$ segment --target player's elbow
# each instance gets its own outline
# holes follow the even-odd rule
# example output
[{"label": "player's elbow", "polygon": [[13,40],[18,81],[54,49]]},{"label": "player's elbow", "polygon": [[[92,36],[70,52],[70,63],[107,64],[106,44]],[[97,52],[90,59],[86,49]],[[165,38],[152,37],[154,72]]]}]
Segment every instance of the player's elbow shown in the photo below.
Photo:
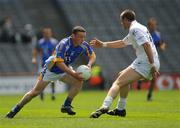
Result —
[{"label": "player's elbow", "polygon": [[95,62],[96,58],[96,54],[93,52],[89,59],[93,59]]},{"label": "player's elbow", "polygon": [[145,42],[143,45],[144,49],[150,48],[151,47],[149,42]]},{"label": "player's elbow", "polygon": [[122,42],[120,43],[118,48],[123,48],[127,46],[124,42]]}]

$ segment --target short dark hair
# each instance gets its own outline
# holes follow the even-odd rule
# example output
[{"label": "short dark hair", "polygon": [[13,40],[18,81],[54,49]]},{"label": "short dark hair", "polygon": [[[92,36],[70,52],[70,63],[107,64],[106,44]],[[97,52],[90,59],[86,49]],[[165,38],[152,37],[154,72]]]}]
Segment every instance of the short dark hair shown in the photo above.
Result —
[{"label": "short dark hair", "polygon": [[135,12],[133,10],[127,9],[123,11],[120,16],[122,20],[123,19],[125,18],[131,22],[135,20],[136,18]]},{"label": "short dark hair", "polygon": [[86,30],[81,26],[75,26],[72,30],[72,34],[76,34],[78,32],[86,32]]}]

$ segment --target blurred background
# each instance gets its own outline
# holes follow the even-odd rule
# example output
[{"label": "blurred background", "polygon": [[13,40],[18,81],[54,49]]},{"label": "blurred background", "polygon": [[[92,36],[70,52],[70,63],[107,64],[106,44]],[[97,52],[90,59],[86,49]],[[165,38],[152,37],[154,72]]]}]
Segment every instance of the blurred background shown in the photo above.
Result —
[{"label": "blurred background", "polygon": [[[104,41],[122,39],[129,32],[124,30],[121,26],[119,19],[120,12],[127,8],[136,11],[137,19],[142,24],[147,25],[149,19],[152,17],[156,19],[158,27],[157,28],[161,33],[161,37],[166,45],[165,51],[158,48],[161,65],[160,71],[161,75],[156,82],[156,87],[158,90],[175,89],[180,89],[180,42],[180,18],[179,14],[180,10],[180,0],[0,0],[0,94],[10,94],[23,93],[30,89],[36,81],[37,67],[36,65],[32,64],[32,51],[35,46],[37,41],[42,37],[42,28],[49,27],[53,30],[54,37],[60,41],[64,37],[70,36],[72,28],[77,25],[83,26],[87,31],[87,42],[96,37]],[[117,76],[118,72],[128,66],[135,58],[134,50],[130,47],[123,49],[95,49],[97,57],[96,64],[99,69],[96,68],[94,72],[99,71],[103,79],[103,85],[96,85],[102,87],[96,87],[91,81],[87,81],[86,84],[85,89],[108,89]],[[60,86],[56,86],[57,92],[64,91],[66,87],[60,82]],[[148,88],[149,84],[148,82],[143,82],[141,88],[144,89]],[[137,85],[135,82],[132,87],[133,89],[137,89]]]}]

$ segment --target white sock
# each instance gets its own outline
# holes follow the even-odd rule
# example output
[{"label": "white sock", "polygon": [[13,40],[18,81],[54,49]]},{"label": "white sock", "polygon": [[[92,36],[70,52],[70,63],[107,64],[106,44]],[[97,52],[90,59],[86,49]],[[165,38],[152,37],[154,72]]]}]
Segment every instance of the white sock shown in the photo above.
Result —
[{"label": "white sock", "polygon": [[106,96],[106,98],[104,100],[102,107],[109,108],[113,101],[113,98],[110,96]]},{"label": "white sock", "polygon": [[119,98],[117,108],[118,110],[122,110],[125,109],[126,103],[126,98],[121,98],[123,97]]}]

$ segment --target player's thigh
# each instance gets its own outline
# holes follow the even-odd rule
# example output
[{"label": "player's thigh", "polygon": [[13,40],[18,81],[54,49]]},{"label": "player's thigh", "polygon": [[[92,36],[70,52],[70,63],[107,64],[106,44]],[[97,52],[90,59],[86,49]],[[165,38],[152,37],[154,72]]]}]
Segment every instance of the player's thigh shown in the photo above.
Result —
[{"label": "player's thigh", "polygon": [[69,85],[72,86],[78,86],[79,84],[79,86],[83,84],[83,81],[80,81],[71,76],[67,74],[63,76],[60,80],[60,81],[64,82]]},{"label": "player's thigh", "polygon": [[35,92],[39,92],[43,91],[43,90],[50,82],[49,81],[37,80],[37,82],[33,88],[32,91]]},{"label": "player's thigh", "polygon": [[127,68],[120,72],[118,77],[115,82],[116,84],[120,86],[124,86],[129,84],[133,82],[142,78],[143,78],[140,74],[130,67],[127,67]]}]

